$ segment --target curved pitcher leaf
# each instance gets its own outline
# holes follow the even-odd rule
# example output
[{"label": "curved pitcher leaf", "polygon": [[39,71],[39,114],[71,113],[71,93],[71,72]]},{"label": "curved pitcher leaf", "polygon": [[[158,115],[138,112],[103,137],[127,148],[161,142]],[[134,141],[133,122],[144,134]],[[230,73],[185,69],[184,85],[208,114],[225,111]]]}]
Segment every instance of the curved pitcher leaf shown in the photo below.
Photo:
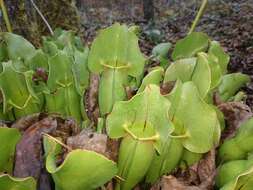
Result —
[{"label": "curved pitcher leaf", "polygon": [[191,166],[197,162],[202,158],[203,154],[191,152],[186,149],[184,149],[182,155],[180,163],[180,166],[178,166],[182,169],[185,169]]},{"label": "curved pitcher leaf", "polygon": [[248,75],[240,73],[231,73],[233,74],[228,74],[223,76],[222,79],[221,83],[218,88],[219,94],[222,100],[225,101],[226,101],[231,97],[236,94],[237,91],[243,86],[247,83],[250,82],[250,78]]},{"label": "curved pitcher leaf", "polygon": [[160,154],[158,154],[158,153],[154,155],[148,171],[146,177],[145,181],[152,184],[156,182],[159,177],[167,173],[169,173],[174,169],[176,168],[181,158],[183,151],[183,147],[181,142],[180,139],[178,139],[168,138],[168,139],[162,149]]},{"label": "curved pitcher leaf", "polygon": [[191,80],[192,80],[197,87],[200,95],[202,98],[206,97],[207,94],[210,89],[211,85],[211,71],[208,63],[207,56],[205,53],[199,53],[197,56],[197,63],[192,74]]},{"label": "curved pitcher leaf", "polygon": [[111,112],[113,106],[115,102],[126,99],[127,96],[125,90],[125,86],[127,86],[128,82],[128,78],[125,74],[125,70],[121,69],[120,70],[114,69],[105,69],[103,73],[101,75],[99,87],[99,96],[98,94],[99,102],[99,107],[101,115],[105,115],[107,113]]},{"label": "curved pitcher leaf", "polygon": [[32,88],[32,74],[34,74],[30,71],[25,72],[19,72],[15,70],[14,69],[11,63],[12,62],[4,62],[2,63],[3,67],[3,71],[0,75],[0,90],[2,91],[3,97],[3,112],[6,113],[11,109],[13,108],[14,110],[15,116],[18,118],[22,116],[40,112],[41,105],[39,100]]},{"label": "curved pitcher leaf", "polygon": [[61,114],[66,117],[70,116],[74,118],[78,122],[80,122],[82,118],[81,108],[80,104],[81,100],[81,96],[76,92],[76,90],[75,86],[72,85],[65,88],[60,88],[55,91],[56,92],[49,93],[45,93],[46,107],[46,111],[50,113],[57,113]]},{"label": "curved pitcher leaf", "polygon": [[217,57],[211,54],[207,54],[208,64],[210,68],[211,74],[211,84],[210,88],[213,89],[215,88],[220,84],[222,75],[222,70],[219,64],[218,59]]},{"label": "curved pitcher leaf", "polygon": [[58,50],[57,54],[49,58],[49,72],[47,84],[48,88],[52,91],[56,90],[58,88],[62,87],[66,87],[74,84],[74,79],[72,69],[72,63],[71,59],[67,54],[66,52],[59,50]]},{"label": "curved pitcher leaf", "polygon": [[230,58],[228,54],[225,53],[223,49],[220,45],[219,42],[215,41],[211,41],[210,44],[209,51],[208,49],[208,54],[211,54],[218,58],[218,63],[221,69],[221,73],[224,74],[227,72],[227,66],[229,62]]},{"label": "curved pitcher leaf", "polygon": [[187,58],[183,59],[180,59],[171,64],[167,69],[165,73],[164,82],[175,81],[178,79],[179,79],[183,82],[185,82],[191,80],[191,77],[195,67],[197,60],[196,58]]},{"label": "curved pitcher leaf", "polygon": [[216,177],[216,185],[222,189],[220,190],[238,190],[242,189],[249,190],[253,187],[249,185],[252,184],[253,174],[253,170],[252,163],[253,165],[253,160],[234,160],[236,161],[231,161],[226,163],[221,166]]},{"label": "curved pitcher leaf", "polygon": [[130,136],[125,136],[127,137],[124,137],[121,143],[119,152],[118,165],[119,170],[118,174],[123,180],[117,184],[115,189],[118,190],[131,190],[137,183],[143,179],[149,167],[153,157],[153,155],[155,151],[153,147],[153,142],[151,141],[142,141],[134,139]]},{"label": "curved pitcher leaf", "polygon": [[196,58],[189,58],[177,60],[176,62],[171,64],[166,71],[165,75],[164,82],[175,81],[179,79],[183,82],[192,81],[194,82],[198,89],[201,97],[205,97],[210,89],[211,83],[211,71],[208,62],[206,54],[202,53],[199,53],[196,60]]},{"label": "curved pitcher leaf", "polygon": [[[0,155],[1,153],[0,160],[0,172],[5,172],[12,173],[14,159],[15,151],[16,144],[17,144],[21,137],[21,135],[17,129],[12,128],[2,127],[0,125]],[[1,188],[1,184],[0,186]]]},{"label": "curved pitcher leaf", "polygon": [[82,118],[80,102],[81,102],[82,96],[80,95],[76,86],[73,70],[73,62],[70,58],[65,51],[58,50],[57,54],[49,58],[49,74],[48,78],[47,85],[50,91],[51,92],[45,92],[46,104],[46,108],[48,112],[52,113],[56,112],[61,114],[65,116],[71,116],[75,118],[79,123]]},{"label": "curved pitcher leaf", "polygon": [[152,70],[143,78],[142,83],[137,92],[138,93],[142,92],[143,90],[144,92],[145,87],[150,84],[155,84],[159,86],[160,86],[160,82],[163,80],[164,70],[162,67],[157,67]]},{"label": "curved pitcher leaf", "polygon": [[197,53],[206,51],[208,47],[209,43],[209,39],[207,35],[203,33],[199,32],[194,32],[188,35],[184,38],[178,41],[177,42],[175,46],[174,50],[172,53],[172,58],[174,61],[180,59],[185,58],[189,58],[195,56]]},{"label": "curved pitcher leaf", "polygon": [[140,75],[143,71],[144,66],[145,62],[145,58],[140,51],[138,44],[138,38],[133,32],[129,31],[126,25],[121,25],[117,23],[110,27],[101,31],[97,37],[92,44],[88,60],[88,65],[90,70],[95,73],[100,73],[106,68],[127,68],[126,74],[136,77]]},{"label": "curved pitcher leaf", "polygon": [[73,71],[75,79],[76,87],[81,97],[82,96],[83,96],[85,91],[89,84],[89,73],[87,65],[88,61],[88,56],[89,50],[87,46],[84,50],[85,51],[80,51],[76,49],[73,56],[74,60]]},{"label": "curved pitcher leaf", "polygon": [[77,149],[70,152],[65,159],[63,163],[59,166],[56,165],[56,161],[57,157],[61,152],[61,146],[49,137],[45,136],[43,140],[44,140],[44,148],[47,156],[46,159],[46,167],[49,173],[51,173],[55,183],[55,188],[58,190],[93,190],[103,185],[110,180],[115,176],[117,172],[117,168],[116,163],[108,159],[102,155],[92,151],[84,150]]},{"label": "curved pitcher leaf", "polygon": [[22,178],[15,178],[10,176],[6,174],[0,174],[0,189],[3,190],[36,190],[36,182],[32,177]]},{"label": "curved pitcher leaf", "polygon": [[[161,142],[165,142],[167,138],[167,134],[172,132],[173,128],[170,124],[168,116],[168,111],[170,107],[170,102],[164,97],[160,93],[160,89],[155,85],[149,85],[143,92],[138,94],[134,96],[131,100],[127,101],[116,102],[110,115],[108,115],[106,123],[108,135],[112,138],[118,138],[122,137],[126,134],[130,133],[134,135],[138,138],[148,138],[151,136],[158,137],[155,145],[158,151],[161,149]],[[143,133],[136,133],[141,129]],[[146,131],[150,131],[150,133],[144,133]]]},{"label": "curved pitcher leaf", "polygon": [[193,82],[187,82],[182,84],[178,83],[178,90],[173,92],[169,99],[176,99],[175,103],[173,103],[173,114],[170,113],[170,117],[175,118],[180,121],[181,121],[185,131],[182,135],[182,143],[185,148],[192,152],[197,153],[203,153],[207,152],[215,145],[218,138],[217,130],[218,121],[217,116],[215,111],[212,107],[205,103],[199,95],[197,88]]},{"label": "curved pitcher leaf", "polygon": [[33,55],[35,52],[35,47],[28,41],[22,37],[18,35],[11,33],[9,33],[5,32],[7,33],[3,33],[0,35],[0,39],[2,39],[6,45],[6,47],[8,54],[8,58],[12,60],[16,60],[22,58],[20,59],[26,60],[33,56]]},{"label": "curved pitcher leaf", "polygon": [[249,153],[253,151],[253,118],[250,119],[242,124],[239,128],[234,137],[227,140],[220,146],[219,153],[219,159],[224,162],[230,160],[246,159],[248,154]]},{"label": "curved pitcher leaf", "polygon": [[30,68],[29,69],[36,71],[36,69],[41,68],[46,69],[44,70],[48,71],[48,56],[40,49],[39,49],[35,51],[34,55],[30,57],[31,58],[26,61],[26,65]]}]

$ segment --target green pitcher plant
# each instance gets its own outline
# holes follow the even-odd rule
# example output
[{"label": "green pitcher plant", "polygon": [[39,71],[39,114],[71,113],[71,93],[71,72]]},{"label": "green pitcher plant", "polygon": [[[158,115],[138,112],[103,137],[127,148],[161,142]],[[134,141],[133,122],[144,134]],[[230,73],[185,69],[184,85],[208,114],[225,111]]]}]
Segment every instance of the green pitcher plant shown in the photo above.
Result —
[{"label": "green pitcher plant", "polygon": [[[143,179],[148,170],[153,158],[155,151],[161,152],[163,150],[169,135],[173,131],[173,126],[168,117],[168,111],[170,106],[170,102],[166,98],[161,95],[158,87],[154,85],[148,85],[143,92],[136,95],[129,101],[120,101],[115,104],[112,111],[108,116],[106,123],[108,136],[112,138],[123,138],[120,147],[118,164],[119,170],[118,174],[123,180],[122,182],[118,183],[116,189],[125,190],[131,190],[137,183]],[[144,157],[140,155],[145,155]]]},{"label": "green pitcher plant", "polygon": [[[192,32],[176,43],[171,55],[168,51],[174,46],[168,42],[158,44],[154,47],[150,56],[146,58],[141,52],[138,43],[137,27],[129,27],[117,23],[107,28],[101,30],[89,49],[73,32],[57,29],[52,36],[43,37],[41,48],[35,47],[21,36],[10,33],[0,33],[0,190],[35,190],[38,183],[33,177],[17,178],[13,173],[16,146],[22,135],[16,128],[7,127],[4,123],[9,123],[34,113],[60,114],[64,118],[73,118],[79,126],[92,124],[93,129],[119,143],[118,156],[115,162],[101,154],[94,151],[82,149],[73,149],[66,146],[64,137],[44,134],[41,140],[44,152],[44,158],[43,163],[47,171],[52,177],[55,190],[94,190],[106,186],[109,182],[115,190],[132,190],[139,184],[152,185],[157,183],[162,176],[171,174],[179,169],[185,170],[202,159],[204,155],[214,148],[218,149],[218,169],[215,186],[222,190],[251,190],[253,185],[252,152],[252,134],[253,119],[251,118],[240,126],[233,137],[225,140],[221,140],[221,133],[227,128],[224,116],[214,100],[216,94],[222,103],[233,101],[241,101],[245,95],[240,89],[250,81],[250,77],[241,73],[228,73],[227,68],[230,58],[218,42],[211,39],[205,34],[201,32]],[[95,123],[90,122],[86,112],[85,102],[88,98],[84,96],[89,87],[91,73],[99,75],[98,97],[91,98],[97,98],[100,115]],[[58,156],[63,156],[60,164]],[[149,63],[156,61],[155,66]]]},{"label": "green pitcher plant", "polygon": [[103,185],[110,180],[116,175],[117,171],[117,167],[116,163],[110,160],[102,155],[92,151],[85,150],[81,150],[77,149],[69,152],[64,161],[60,166],[57,166],[56,163],[57,156],[61,153],[62,148],[60,144],[55,141],[53,137],[48,136],[44,136],[43,142],[46,155],[46,168],[50,174],[51,173],[55,183],[55,189],[60,190],[84,190],[82,189],[90,190],[94,190],[99,187]]},{"label": "green pitcher plant", "polygon": [[253,159],[248,159],[250,160],[238,160],[230,161],[222,165],[219,169],[218,174],[216,177],[216,186],[222,190],[238,190],[242,189],[244,190],[248,190],[252,189],[253,181],[253,167],[252,169]]},{"label": "green pitcher plant", "polygon": [[[253,150],[252,140],[253,138],[253,118],[250,119],[242,124],[237,131],[234,137],[231,138],[227,140],[220,146],[219,151],[219,158],[221,162],[227,162],[225,161],[235,160],[246,159],[249,153],[251,153]],[[230,150],[232,149],[233,151]]]},{"label": "green pitcher plant", "polygon": [[98,94],[100,112],[102,116],[111,112],[114,102],[126,99],[126,93],[125,89],[129,84],[129,77],[135,78],[139,76],[143,73],[145,59],[140,50],[138,44],[138,39],[135,33],[128,29],[126,25],[115,24],[107,29],[102,30],[92,44],[88,60],[88,65],[91,72],[95,73],[100,74],[99,95]]}]

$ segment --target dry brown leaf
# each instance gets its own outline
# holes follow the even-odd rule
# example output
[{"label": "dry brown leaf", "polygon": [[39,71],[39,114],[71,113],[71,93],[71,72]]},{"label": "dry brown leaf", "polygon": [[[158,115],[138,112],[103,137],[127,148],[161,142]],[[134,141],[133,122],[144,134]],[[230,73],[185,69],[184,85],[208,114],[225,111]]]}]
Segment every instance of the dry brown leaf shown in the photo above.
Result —
[{"label": "dry brown leaf", "polygon": [[93,121],[96,123],[98,119],[99,115],[98,101],[98,97],[99,79],[99,75],[95,74],[91,74],[90,77],[90,85],[85,97],[85,105],[88,117]]},{"label": "dry brown leaf", "polygon": [[20,129],[18,130],[22,133],[32,125],[37,122],[39,121],[39,115],[41,114],[31,114],[33,115],[29,115],[21,118],[15,121],[11,127],[14,128]]},{"label": "dry brown leaf", "polygon": [[30,127],[24,132],[22,137],[16,147],[16,155],[14,171],[14,176],[19,177],[26,177],[31,176],[35,178],[35,179],[39,179],[41,170],[43,167],[44,161],[43,163],[42,141],[42,134],[45,133],[49,133],[57,129],[57,122],[55,118],[49,117],[37,122]]},{"label": "dry brown leaf", "polygon": [[203,190],[196,186],[191,186],[184,184],[184,182],[179,180],[175,177],[171,175],[167,176],[163,176],[159,184],[154,187],[151,188],[151,190]]}]

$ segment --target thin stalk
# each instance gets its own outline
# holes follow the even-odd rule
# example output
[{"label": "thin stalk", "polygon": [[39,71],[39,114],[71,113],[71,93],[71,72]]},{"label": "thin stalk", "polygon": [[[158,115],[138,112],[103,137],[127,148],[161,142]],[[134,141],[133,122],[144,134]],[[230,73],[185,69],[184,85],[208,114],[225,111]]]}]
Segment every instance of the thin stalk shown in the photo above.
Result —
[{"label": "thin stalk", "polygon": [[3,16],[7,29],[8,32],[12,32],[12,30],[9,19],[5,5],[3,0],[0,0],[0,5],[3,15]]},{"label": "thin stalk", "polygon": [[34,2],[33,0],[30,0],[31,3],[42,19],[43,21],[46,25],[49,30],[50,34],[53,35],[54,33],[51,27],[44,16],[43,15],[37,6]]},{"label": "thin stalk", "polygon": [[209,0],[202,0],[201,6],[194,20],[188,33],[189,34],[191,34],[195,29],[201,17],[202,16],[208,1]]}]

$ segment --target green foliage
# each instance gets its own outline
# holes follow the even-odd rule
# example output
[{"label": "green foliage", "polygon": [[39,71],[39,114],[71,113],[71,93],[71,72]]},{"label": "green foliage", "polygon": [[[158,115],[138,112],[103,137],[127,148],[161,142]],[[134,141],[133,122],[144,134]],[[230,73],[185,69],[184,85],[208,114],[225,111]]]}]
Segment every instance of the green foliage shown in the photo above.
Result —
[{"label": "green foliage", "polygon": [[[21,136],[21,135],[17,129],[4,127],[0,127],[0,150],[1,154],[0,161],[0,172],[4,172],[11,173],[12,171],[16,145],[18,142]],[[2,189],[1,187],[0,189]]]},{"label": "green foliage", "polygon": [[0,189],[3,190],[36,190],[36,182],[32,177],[22,178],[14,178],[6,174],[0,174]]},{"label": "green foliage", "polygon": [[209,41],[209,37],[205,34],[200,32],[193,32],[177,42],[173,51],[172,55],[173,61],[184,58],[188,58],[196,56],[198,52],[204,52],[207,50]]},{"label": "green foliage", "polygon": [[[240,126],[240,127],[233,138],[230,139],[225,141],[221,146],[219,150],[219,158],[224,162],[231,160],[233,160],[246,159],[249,153],[253,151],[253,143],[252,145],[253,139],[253,118],[251,118]],[[233,151],[230,150],[233,149]]]},{"label": "green foliage", "polygon": [[92,151],[84,150],[74,150],[69,152],[63,163],[59,166],[56,165],[56,161],[57,157],[61,152],[61,147],[53,138],[45,136],[44,139],[44,148],[47,156],[46,159],[46,167],[49,173],[51,173],[55,183],[55,188],[58,190],[81,190],[85,189],[89,190],[93,190],[101,186],[111,179],[115,176],[117,172],[117,168],[116,163],[99,154]]},{"label": "green foliage", "polygon": [[[251,80],[247,75],[239,73],[226,74],[229,57],[224,51],[218,42],[212,40],[204,33],[194,32],[177,42],[171,56],[168,51],[173,46],[169,43],[162,43],[153,48],[151,57],[159,61],[159,66],[153,67],[147,64],[144,56],[141,52],[138,43],[138,28],[134,26],[129,28],[125,25],[115,24],[108,28],[101,30],[91,46],[91,50],[87,47],[83,46],[80,38],[76,37],[73,32],[57,29],[53,36],[43,38],[43,47],[38,49],[20,36],[9,33],[1,33],[0,41],[0,120],[14,120],[27,115],[40,112],[57,113],[65,117],[73,117],[80,125],[87,126],[88,122],[83,100],[85,92],[89,86],[90,72],[100,75],[98,95],[98,100],[100,115],[96,124],[98,133],[105,133],[112,139],[118,139],[120,143],[119,155],[116,163],[93,151],[83,150],[69,150],[62,164],[58,165],[57,160],[62,153],[61,140],[48,136],[44,136],[43,142],[45,154],[45,161],[46,169],[52,176],[57,190],[91,190],[101,187],[117,175],[115,190],[131,190],[140,182],[152,184],[156,183],[162,175],[169,174],[174,170],[178,168],[184,169],[198,162],[204,154],[217,147],[220,142],[221,131],[226,127],[224,117],[220,110],[213,103],[214,93],[218,94],[223,102],[232,101],[241,101],[245,94],[239,89]],[[235,136],[222,144],[219,150],[219,160],[222,165],[216,178],[217,186],[224,190],[237,190],[241,186],[248,190],[253,186],[253,179],[251,154],[253,150],[252,139],[252,118],[240,127]],[[16,129],[0,127],[0,171],[12,174],[13,156],[20,134]],[[2,174],[0,178],[0,189],[27,190],[34,190],[37,182],[31,177],[21,179]],[[173,62],[169,63],[171,57]]]},{"label": "green foliage", "polygon": [[34,46],[20,36],[9,33],[1,33],[1,61],[0,86],[1,92],[3,96],[3,109],[2,114],[11,115],[13,111],[16,118],[34,113],[46,111],[50,113],[58,113],[67,117],[73,117],[76,121],[80,122],[87,119],[86,113],[82,111],[84,106],[83,99],[84,94],[89,82],[89,72],[87,67],[88,55],[88,48],[83,47],[80,39],[71,32],[59,30],[55,33],[55,36],[44,38],[44,45],[42,49],[35,49]]},{"label": "green foliage", "polygon": [[129,85],[128,76],[135,77],[142,75],[145,61],[144,57],[141,53],[139,49],[138,43],[138,39],[134,32],[128,29],[126,25],[115,24],[107,29],[102,30],[92,44],[91,49],[88,60],[88,64],[89,68],[92,72],[101,74],[101,80],[99,88],[99,102],[100,112],[103,116],[111,112],[113,106],[116,101],[123,100],[126,98],[125,86]]},{"label": "green foliage", "polygon": [[253,169],[252,167],[253,161],[252,159],[250,160],[237,160],[228,162],[222,165],[218,172],[218,174],[216,178],[216,185],[222,190],[238,190],[242,188],[242,186],[244,190],[248,190],[252,189],[252,185]]}]

